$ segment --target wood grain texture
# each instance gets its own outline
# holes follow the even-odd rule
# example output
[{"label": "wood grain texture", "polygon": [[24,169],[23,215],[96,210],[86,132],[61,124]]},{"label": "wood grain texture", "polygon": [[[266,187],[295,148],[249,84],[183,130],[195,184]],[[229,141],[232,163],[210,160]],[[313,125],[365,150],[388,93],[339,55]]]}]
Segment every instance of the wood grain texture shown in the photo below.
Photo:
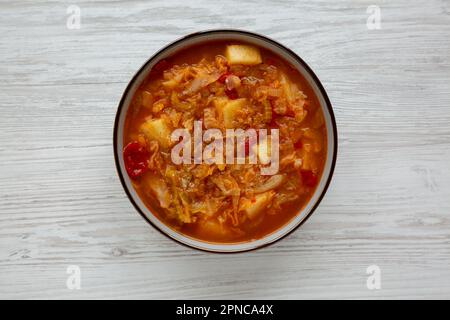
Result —
[{"label": "wood grain texture", "polygon": [[[171,1],[1,1],[0,9],[0,298],[63,298],[169,298],[289,298],[450,298],[450,2],[437,0],[398,1],[244,1]],[[333,182],[320,207],[304,226],[277,244],[255,252],[233,255],[208,254],[188,249],[169,240],[147,225],[128,201],[116,175],[112,147],[112,126],[119,99],[129,79],[145,60],[163,45],[187,33],[212,28],[241,28],[267,35],[292,48],[313,68],[327,89],[337,117],[339,136],[339,155]],[[67,265],[79,265],[82,273],[81,291],[66,288]],[[368,290],[366,268],[373,263],[381,267],[381,290]],[[81,7],[81,30],[68,30],[66,9],[71,3]],[[381,7],[381,30],[368,30],[366,8],[374,4]]]}]

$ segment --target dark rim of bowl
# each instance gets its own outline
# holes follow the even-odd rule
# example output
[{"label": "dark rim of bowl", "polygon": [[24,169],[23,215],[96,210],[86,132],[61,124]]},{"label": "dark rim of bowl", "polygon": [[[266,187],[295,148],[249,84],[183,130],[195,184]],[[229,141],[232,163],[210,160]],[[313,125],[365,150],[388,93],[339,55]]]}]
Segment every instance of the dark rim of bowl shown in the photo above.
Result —
[{"label": "dark rim of bowl", "polygon": [[[292,233],[305,223],[318,207],[330,185],[336,164],[338,145],[337,126],[331,103],[325,90],[319,79],[308,65],[295,52],[274,40],[265,36],[252,32],[235,29],[215,29],[210,30],[195,32],[180,38],[166,45],[155,53],[142,65],[129,82],[120,100],[114,123],[113,139],[114,155],[116,168],[123,188],[130,201],[138,212],[148,223],[165,236],[174,241],[184,246],[205,252],[218,253],[228,253],[226,254],[240,253],[257,250],[275,243],[286,237]],[[212,35],[222,33],[233,33],[242,34],[268,42],[291,55],[310,75],[320,91],[325,101],[331,119],[334,141],[334,146],[332,160],[329,174],[323,190],[316,202],[306,217],[302,220],[291,230],[282,236],[276,239],[253,248],[234,251],[228,251],[210,250],[190,245],[172,237],[153,223],[139,207],[133,198],[125,182],[125,179],[121,171],[119,159],[119,151],[117,147],[118,137],[118,126],[119,120],[126,96],[139,75],[159,54],[177,44],[190,38],[202,35]]]}]

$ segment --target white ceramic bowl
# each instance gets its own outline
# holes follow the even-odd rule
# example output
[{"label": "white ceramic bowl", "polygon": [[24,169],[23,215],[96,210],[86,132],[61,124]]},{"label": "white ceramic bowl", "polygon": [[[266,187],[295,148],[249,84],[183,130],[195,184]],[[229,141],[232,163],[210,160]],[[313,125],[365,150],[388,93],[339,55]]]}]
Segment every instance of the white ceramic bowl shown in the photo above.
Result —
[{"label": "white ceramic bowl", "polygon": [[[196,249],[214,252],[227,253],[247,251],[262,247],[281,239],[299,227],[316,209],[324,195],[330,183],[336,161],[337,151],[337,134],[336,123],[333,113],[331,104],[323,87],[317,77],[304,61],[292,51],[279,43],[262,35],[240,30],[213,30],[190,34],[166,46],[153,55],[137,72],[131,80],[126,89],[119,104],[114,127],[114,151],[117,170],[122,184],[130,200],[144,219],[164,234],[180,243]],[[181,49],[184,49],[193,45],[216,40],[227,40],[242,41],[262,47],[275,53],[280,56],[300,72],[310,85],[318,99],[324,115],[327,132],[327,157],[321,179],[313,195],[307,205],[287,224],[262,238],[254,241],[235,243],[214,243],[198,240],[178,232],[161,221],[147,208],[134,189],[126,171],[122,154],[123,146],[123,131],[125,119],[132,98],[135,92],[157,62],[172,55]]]}]

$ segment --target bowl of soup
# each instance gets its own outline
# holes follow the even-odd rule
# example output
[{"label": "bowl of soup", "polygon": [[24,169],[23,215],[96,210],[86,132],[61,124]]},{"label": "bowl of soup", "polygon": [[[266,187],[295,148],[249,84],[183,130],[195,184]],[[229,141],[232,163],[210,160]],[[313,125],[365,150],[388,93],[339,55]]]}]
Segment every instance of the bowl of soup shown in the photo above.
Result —
[{"label": "bowl of soup", "polygon": [[122,185],[131,202],[144,219],[165,235],[182,244],[201,250],[226,253],[246,251],[262,247],[283,238],[303,223],[317,208],[331,181],[337,154],[337,130],[331,104],[324,89],[316,75],[297,54],[275,41],[259,34],[238,30],[214,30],[191,34],[167,45],[152,56],[136,73],[126,88],[119,104],[114,127],[114,150],[117,169]]}]

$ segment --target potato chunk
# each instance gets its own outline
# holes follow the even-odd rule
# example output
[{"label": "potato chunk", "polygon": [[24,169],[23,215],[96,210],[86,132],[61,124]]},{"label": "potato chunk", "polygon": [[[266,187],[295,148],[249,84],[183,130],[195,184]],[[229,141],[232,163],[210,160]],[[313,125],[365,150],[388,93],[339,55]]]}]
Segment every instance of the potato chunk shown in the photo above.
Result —
[{"label": "potato chunk", "polygon": [[213,99],[213,104],[216,109],[217,113],[222,116],[223,116],[223,111],[224,107],[230,100],[229,98],[225,97],[217,97]]},{"label": "potato chunk", "polygon": [[243,108],[246,104],[248,99],[242,98],[239,99],[233,100],[228,101],[223,107],[222,114],[223,112],[223,119],[225,127],[226,128],[234,128],[235,126],[235,121],[237,117],[237,112]]},{"label": "potato chunk", "polygon": [[154,140],[158,142],[163,149],[169,148],[171,143],[170,137],[171,135],[171,131],[168,125],[164,119],[150,119],[145,122],[141,125],[140,130],[145,136],[149,140]]},{"label": "potato chunk", "polygon": [[260,52],[258,48],[248,45],[228,45],[226,48],[226,52],[225,54],[229,64],[231,65],[235,64],[250,65],[254,65],[262,63],[262,60]]},{"label": "potato chunk", "polygon": [[309,143],[304,143],[301,151],[300,152],[301,157],[302,161],[302,167],[300,167],[304,170],[310,170],[316,172],[319,170],[319,159],[314,152],[314,148],[313,144],[308,142]]},{"label": "potato chunk", "polygon": [[273,190],[258,194],[254,196],[254,199],[246,201],[241,205],[241,210],[243,210],[247,215],[250,220],[254,220],[259,217],[259,215],[263,213],[263,210],[267,208],[267,207],[271,202],[275,194]]},{"label": "potato chunk", "polygon": [[201,220],[197,223],[197,227],[196,229],[198,233],[205,237],[220,239],[225,237],[230,234],[230,229],[226,228],[222,225],[215,219],[204,219],[206,220]]}]

